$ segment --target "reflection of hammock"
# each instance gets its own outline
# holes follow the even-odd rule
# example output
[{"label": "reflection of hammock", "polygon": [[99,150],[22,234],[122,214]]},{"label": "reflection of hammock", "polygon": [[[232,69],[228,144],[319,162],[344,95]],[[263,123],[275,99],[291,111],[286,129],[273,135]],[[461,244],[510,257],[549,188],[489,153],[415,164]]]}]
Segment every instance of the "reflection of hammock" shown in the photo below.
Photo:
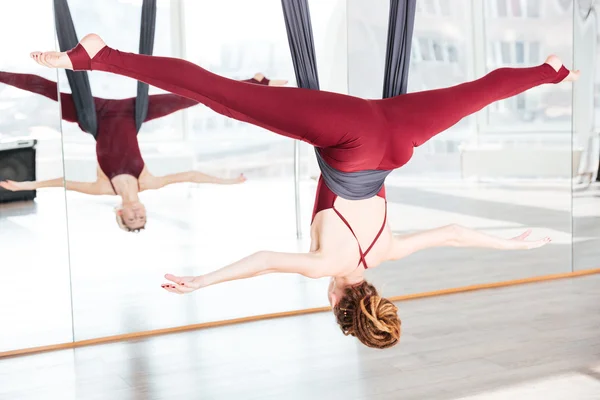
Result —
[{"label": "reflection of hammock", "polygon": [[[86,71],[77,71],[65,70],[70,87],[79,125],[82,129],[95,137],[97,133],[97,121],[95,107],[88,76]],[[69,8],[67,0],[54,0],[54,6],[55,22],[60,51],[66,51],[76,46],[79,42]],[[139,54],[151,55],[153,50],[156,15],[156,0],[143,0],[142,10]],[[149,85],[138,81],[135,111],[136,128],[138,132],[148,113],[148,105]]]},{"label": "reflection of hammock", "polygon": [[[588,189],[592,182],[600,180],[598,172],[600,160],[600,133],[597,128],[598,123],[594,121],[595,110],[594,105],[587,102],[594,102],[594,93],[584,93],[584,108],[577,107],[578,101],[581,97],[581,90],[587,90],[580,88],[574,87],[574,106],[577,111],[573,114],[574,122],[574,133],[583,150],[579,161],[577,173],[581,183],[586,184],[576,189],[581,190]],[[583,61],[579,60],[583,65],[587,65],[590,60],[588,56],[592,57],[591,66],[595,61],[595,53],[600,32],[598,30],[598,10],[593,1],[588,4],[579,0],[574,3],[575,10],[574,19],[574,41],[584,48],[579,53],[576,46],[575,51],[575,62],[584,54]],[[598,78],[594,78],[595,71],[593,67],[587,74],[592,74],[590,81],[592,86]],[[579,85],[588,86],[580,82]]]}]

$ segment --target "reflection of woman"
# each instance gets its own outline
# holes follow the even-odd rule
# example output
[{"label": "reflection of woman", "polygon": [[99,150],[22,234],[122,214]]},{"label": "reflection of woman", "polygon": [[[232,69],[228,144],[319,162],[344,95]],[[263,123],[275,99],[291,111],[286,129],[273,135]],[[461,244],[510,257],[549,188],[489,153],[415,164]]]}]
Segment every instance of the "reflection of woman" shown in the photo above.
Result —
[{"label": "reflection of woman", "polygon": [[379,296],[377,290],[364,280],[364,270],[387,260],[396,260],[422,249],[438,246],[465,246],[501,249],[529,249],[544,246],[550,239],[527,241],[530,231],[511,239],[502,239],[457,226],[444,227],[403,237],[393,237],[387,221],[384,179],[390,171],[407,163],[412,155],[413,149],[467,116],[495,101],[512,96],[539,85],[576,79],[578,73],[570,73],[555,56],[549,57],[543,65],[527,68],[504,68],[493,71],[481,79],[449,88],[408,94],[382,100],[367,100],[335,93],[294,88],[275,88],[247,85],[218,76],[184,60],[124,53],[107,47],[97,35],[87,35],[77,47],[66,53],[32,53],[32,57],[40,64],[51,67],[108,71],[130,77],[201,102],[219,113],[266,128],[279,134],[308,142],[317,148],[316,154],[321,170],[312,220],[310,252],[303,254],[258,252],[221,269],[198,277],[166,276],[172,283],[162,285],[169,292],[185,293],[214,284],[276,272],[301,274],[310,278],[330,277],[329,298],[338,322],[345,334],[353,335],[369,347],[386,348],[399,342],[400,324],[395,304]]},{"label": "reflection of woman", "polygon": [[[245,181],[244,175],[231,179],[225,179],[207,175],[197,171],[188,171],[159,177],[151,174],[148,170],[140,152],[135,123],[135,98],[115,100],[111,99],[94,98],[98,124],[98,132],[95,136],[98,165],[96,182],[82,182],[66,181],[66,189],[93,195],[119,195],[123,201],[116,211],[117,222],[122,229],[129,231],[138,231],[144,228],[146,221],[146,211],[138,196],[141,191],[160,188],[170,184],[182,182],[225,184],[235,184]],[[0,72],[0,82],[47,97],[53,100],[58,101],[57,87],[56,83],[35,75]],[[146,122],[198,104],[196,101],[172,94],[150,95]],[[63,178],[58,178],[53,180],[33,182],[20,182],[8,181],[0,182],[0,186],[8,190],[29,190],[63,186]],[[60,93],[62,117],[65,121],[78,122],[73,100],[70,94]],[[254,77],[242,82],[264,85],[284,85],[285,81],[271,80],[257,73]]]}]

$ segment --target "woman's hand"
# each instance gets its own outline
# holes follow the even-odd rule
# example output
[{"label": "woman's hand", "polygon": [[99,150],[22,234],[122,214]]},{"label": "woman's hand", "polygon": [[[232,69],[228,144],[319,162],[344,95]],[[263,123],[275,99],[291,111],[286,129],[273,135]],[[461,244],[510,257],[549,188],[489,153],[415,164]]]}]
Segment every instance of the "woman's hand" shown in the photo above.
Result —
[{"label": "woman's hand", "polygon": [[5,180],[7,181],[0,181],[0,187],[10,191],[20,191],[35,190],[36,188],[36,182],[27,181],[25,182],[18,182],[10,180]]},{"label": "woman's hand", "polygon": [[200,281],[200,277],[191,277],[193,276],[181,277],[175,276],[171,274],[166,274],[165,278],[173,283],[165,283],[161,285],[162,288],[170,292],[178,294],[183,294],[192,292],[201,288],[202,286]]},{"label": "woman's hand", "polygon": [[539,240],[533,241],[526,241],[527,237],[529,237],[533,230],[529,229],[520,235],[509,240],[511,244],[510,248],[517,249],[533,249],[541,247],[551,242],[551,240],[549,237],[545,237]]}]

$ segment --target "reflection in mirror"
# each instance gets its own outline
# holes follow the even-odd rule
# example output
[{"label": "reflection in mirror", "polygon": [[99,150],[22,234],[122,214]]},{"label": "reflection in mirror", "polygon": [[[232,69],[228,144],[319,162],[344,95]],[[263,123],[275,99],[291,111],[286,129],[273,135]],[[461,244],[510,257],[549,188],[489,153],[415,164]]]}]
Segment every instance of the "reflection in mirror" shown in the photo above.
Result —
[{"label": "reflection in mirror", "polygon": [[[570,271],[571,84],[543,85],[492,104],[464,119],[417,148],[410,162],[390,175],[386,181],[390,224],[396,233],[404,234],[454,223],[508,239],[532,228],[531,239],[552,238],[552,243],[539,250],[507,252],[484,250],[442,248],[415,254],[393,266],[372,271],[372,279],[386,295],[402,295],[484,283],[504,281]],[[524,2],[488,0],[484,1],[438,0],[417,3],[407,90],[413,92],[452,86],[481,77],[500,67],[530,67],[542,64],[549,54],[556,54],[571,68],[572,6],[563,7],[555,1]],[[352,95],[375,98],[381,97],[386,45],[388,1],[349,2],[349,90]],[[428,114],[420,118],[438,119],[439,106],[432,104]],[[472,94],[476,97],[486,94],[486,90]]]},{"label": "reflection in mirror", "polygon": [[[4,282],[0,295],[0,352],[72,341],[72,330],[68,244],[60,128],[61,106],[57,96],[56,70],[41,69],[29,59],[28,50],[35,48],[54,48],[52,3],[45,0],[33,0],[26,2],[17,2],[2,8],[0,15],[0,35],[7,40],[0,41],[0,152],[0,281]],[[24,20],[36,29],[23,29]]]},{"label": "reflection in mirror", "polygon": [[[73,189],[67,193],[73,285],[75,338],[79,340],[97,337],[303,308],[326,304],[326,282],[315,283],[321,290],[318,296],[312,296],[313,288],[304,278],[291,275],[258,277],[254,283],[234,282],[200,291],[197,296],[174,297],[160,287],[164,274],[170,272],[182,275],[203,274],[263,248],[284,251],[298,251],[295,224],[293,171],[293,142],[257,127],[222,116],[195,102],[150,87],[148,115],[137,133],[135,120],[136,80],[95,71],[88,74],[98,123],[97,136],[83,132],[75,121],[63,121],[66,178]],[[158,0],[155,31],[152,55],[184,57],[217,74],[254,85],[292,86],[294,76],[280,2],[273,0],[250,4],[242,0],[234,2],[238,12],[231,14],[232,2],[186,1]],[[141,1],[90,2],[83,0],[68,0],[68,4],[78,37],[94,32],[100,33],[110,46],[123,51],[139,53]],[[64,71],[60,71],[60,91],[68,95],[72,89]]]},{"label": "reflection in mirror", "polygon": [[598,68],[600,57],[600,29],[599,6],[597,1],[576,0],[573,31],[574,61],[576,67],[584,71],[579,81],[574,84],[573,93],[573,126],[574,166],[576,175],[574,179],[573,192],[573,270],[585,270],[598,268],[600,257],[600,186],[598,175],[600,156],[600,75]]}]

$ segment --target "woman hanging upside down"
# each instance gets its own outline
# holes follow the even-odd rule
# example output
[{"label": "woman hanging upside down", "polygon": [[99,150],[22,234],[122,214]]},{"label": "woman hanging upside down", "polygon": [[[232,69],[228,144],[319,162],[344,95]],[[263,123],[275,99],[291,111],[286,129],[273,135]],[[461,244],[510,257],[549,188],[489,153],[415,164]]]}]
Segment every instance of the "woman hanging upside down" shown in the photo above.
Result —
[{"label": "woman hanging upside down", "polygon": [[[184,182],[224,184],[236,184],[246,181],[243,175],[230,179],[219,178],[196,171],[189,171],[157,177],[148,171],[140,151],[135,120],[135,97],[117,100],[98,98],[94,98],[99,131],[94,135],[98,165],[97,170],[97,178],[95,182],[82,182],[66,181],[66,189],[93,195],[117,195],[121,197],[121,205],[115,209],[117,224],[126,231],[139,231],[146,226],[146,211],[144,205],[140,202],[138,194],[145,190],[158,189],[170,184]],[[35,75],[4,72],[0,72],[0,82],[12,86],[58,101],[57,83]],[[149,95],[148,113],[145,122],[163,117],[183,109],[197,105],[198,101],[172,94]],[[31,190],[49,187],[61,187],[64,183],[62,177],[48,181],[26,182],[4,181],[0,182],[0,187],[12,191]],[[62,120],[78,123],[75,105],[71,94],[60,93]],[[260,73],[242,82],[260,85],[273,86],[285,85],[287,81],[267,79]]]},{"label": "woman hanging upside down", "polygon": [[312,278],[331,277],[328,295],[333,311],[344,334],[355,336],[368,347],[387,348],[399,342],[401,327],[396,306],[379,295],[376,289],[364,280],[364,269],[375,267],[387,260],[397,260],[419,250],[439,246],[480,247],[509,250],[538,248],[550,242],[549,238],[527,241],[530,231],[511,239],[495,237],[456,225],[443,227],[405,236],[393,236],[388,224],[384,184],[386,176],[409,161],[415,148],[467,116],[496,101],[510,97],[542,84],[554,84],[577,79],[579,72],[568,71],[557,56],[549,56],[543,65],[525,68],[500,68],[477,80],[448,88],[407,94],[383,100],[368,100],[335,93],[296,88],[249,85],[215,75],[189,62],[179,59],[125,53],[109,47],[96,34],[89,34],[73,49],[65,53],[51,52],[33,52],[30,56],[41,65],[56,68],[105,71],[127,76],[204,104],[221,114],[262,127],[284,136],[304,141],[314,146],[321,170],[313,212],[310,251],[302,254],[261,251],[206,275],[183,277],[165,275],[170,282],[161,286],[168,291],[181,294],[223,282],[272,273],[297,273]]}]

